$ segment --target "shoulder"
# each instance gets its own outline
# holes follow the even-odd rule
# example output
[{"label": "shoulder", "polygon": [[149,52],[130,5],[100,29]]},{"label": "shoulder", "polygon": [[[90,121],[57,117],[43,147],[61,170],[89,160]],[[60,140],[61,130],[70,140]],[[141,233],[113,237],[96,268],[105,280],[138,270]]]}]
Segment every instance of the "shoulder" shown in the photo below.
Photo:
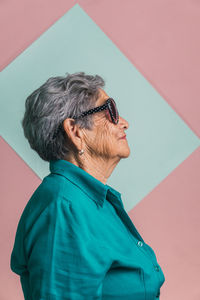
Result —
[{"label": "shoulder", "polygon": [[60,213],[63,214],[63,213],[70,214],[71,216],[80,220],[81,217],[88,217],[89,212],[91,212],[91,209],[95,208],[95,203],[76,185],[64,177],[59,175],[51,173],[45,177],[41,183],[33,193],[31,197],[27,203],[24,209],[20,219],[21,227],[26,228],[26,231],[36,222],[40,219],[45,218],[47,214],[51,219],[57,218]]},{"label": "shoulder", "polygon": [[47,206],[61,198],[66,200],[67,201],[71,202],[75,199],[79,198],[84,196],[83,192],[78,187],[68,180],[63,176],[56,174],[51,174],[51,173],[45,177],[44,178],[41,183],[33,193],[27,204],[31,204],[33,202],[38,205]]}]

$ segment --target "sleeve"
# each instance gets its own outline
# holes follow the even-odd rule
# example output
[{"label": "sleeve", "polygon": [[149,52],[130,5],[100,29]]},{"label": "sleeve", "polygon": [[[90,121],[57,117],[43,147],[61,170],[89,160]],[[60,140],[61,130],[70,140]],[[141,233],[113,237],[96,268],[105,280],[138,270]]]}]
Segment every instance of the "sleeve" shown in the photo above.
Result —
[{"label": "sleeve", "polygon": [[104,256],[97,242],[89,238],[89,233],[82,229],[79,223],[71,202],[61,198],[50,204],[40,215],[28,234],[24,243],[27,255],[29,276],[29,282],[32,300],[74,300],[72,299],[80,300],[101,299],[102,293],[102,283],[106,273],[110,267],[111,263],[104,251]]}]

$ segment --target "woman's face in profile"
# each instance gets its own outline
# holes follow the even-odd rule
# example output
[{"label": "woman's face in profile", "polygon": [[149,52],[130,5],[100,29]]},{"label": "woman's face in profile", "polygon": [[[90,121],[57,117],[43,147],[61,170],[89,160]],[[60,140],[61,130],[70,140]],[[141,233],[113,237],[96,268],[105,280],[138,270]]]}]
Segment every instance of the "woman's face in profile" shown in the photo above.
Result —
[{"label": "woman's face in profile", "polygon": [[[104,110],[93,115],[94,121],[94,125],[93,130],[86,130],[85,138],[87,147],[89,152],[93,155],[99,156],[107,159],[115,159],[113,158],[119,159],[128,157],[130,153],[130,149],[126,138],[121,138],[126,134],[125,130],[128,129],[129,125],[127,121],[119,115],[119,120],[118,124],[112,123],[109,114],[109,110]],[[99,106],[105,103],[105,102],[109,97],[104,90],[100,89],[100,96],[97,101],[95,106]]]}]

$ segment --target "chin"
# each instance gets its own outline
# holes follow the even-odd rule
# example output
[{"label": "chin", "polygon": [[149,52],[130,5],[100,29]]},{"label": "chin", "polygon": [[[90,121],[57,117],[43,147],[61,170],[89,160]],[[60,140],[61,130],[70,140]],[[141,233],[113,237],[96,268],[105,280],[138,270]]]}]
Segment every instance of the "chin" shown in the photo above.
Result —
[{"label": "chin", "polygon": [[129,147],[125,149],[122,149],[124,150],[119,153],[120,158],[128,158],[130,154],[130,148]]},{"label": "chin", "polygon": [[128,158],[130,154],[130,152],[129,152],[122,157],[123,158]]}]

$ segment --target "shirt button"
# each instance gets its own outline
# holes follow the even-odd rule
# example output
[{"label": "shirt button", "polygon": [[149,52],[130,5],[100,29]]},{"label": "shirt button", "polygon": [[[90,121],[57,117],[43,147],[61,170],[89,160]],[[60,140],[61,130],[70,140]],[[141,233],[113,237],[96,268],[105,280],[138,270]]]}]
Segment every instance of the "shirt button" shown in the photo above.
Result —
[{"label": "shirt button", "polygon": [[156,266],[154,267],[157,272],[159,272],[159,266]]},{"label": "shirt button", "polygon": [[142,247],[143,246],[143,242],[142,241],[138,241],[138,243],[137,243],[139,247]]}]

